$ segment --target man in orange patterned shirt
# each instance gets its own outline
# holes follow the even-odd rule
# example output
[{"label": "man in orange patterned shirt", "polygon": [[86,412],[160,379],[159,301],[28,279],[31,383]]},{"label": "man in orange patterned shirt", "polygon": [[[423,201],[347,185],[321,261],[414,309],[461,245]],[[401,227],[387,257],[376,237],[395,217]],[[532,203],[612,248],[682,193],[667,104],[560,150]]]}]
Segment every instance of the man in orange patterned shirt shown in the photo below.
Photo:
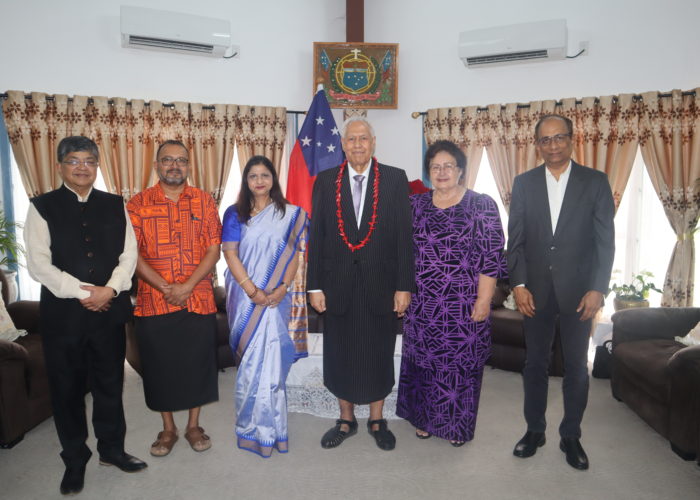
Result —
[{"label": "man in orange patterned shirt", "polygon": [[136,309],[136,334],[141,358],[146,404],[152,410],[161,412],[164,427],[150,449],[153,456],[166,456],[179,437],[172,412],[187,409],[189,416],[185,437],[195,452],[211,448],[211,441],[199,424],[200,409],[203,404],[218,400],[218,383],[215,352],[216,346],[216,310],[210,273],[220,257],[221,225],[215,202],[208,193],[188,185],[189,155],[187,148],[179,141],[168,140],[159,146],[155,167],[160,183],[134,196],[127,205],[138,244],[139,254],[136,272],[139,279]]}]

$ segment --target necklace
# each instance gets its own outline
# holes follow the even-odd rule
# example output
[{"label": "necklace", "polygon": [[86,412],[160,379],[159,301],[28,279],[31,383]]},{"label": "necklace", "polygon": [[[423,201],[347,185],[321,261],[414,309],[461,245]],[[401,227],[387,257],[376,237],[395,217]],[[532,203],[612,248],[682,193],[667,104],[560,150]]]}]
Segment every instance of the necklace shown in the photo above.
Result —
[{"label": "necklace", "polygon": [[254,205],[254,206],[251,210],[251,216],[257,215],[259,213],[271,204],[272,200],[270,199],[268,199],[262,208],[256,208],[258,207]]},{"label": "necklace", "polygon": [[336,182],[336,212],[338,229],[340,237],[347,246],[353,252],[362,248],[370,241],[370,238],[376,226],[377,212],[379,189],[379,172],[377,158],[372,158],[372,167],[374,171],[373,193],[372,214],[369,223],[369,229],[365,238],[356,245],[351,244],[348,239],[345,230],[345,224],[342,217],[341,202],[341,185],[343,176],[346,170],[347,160],[340,166]]}]

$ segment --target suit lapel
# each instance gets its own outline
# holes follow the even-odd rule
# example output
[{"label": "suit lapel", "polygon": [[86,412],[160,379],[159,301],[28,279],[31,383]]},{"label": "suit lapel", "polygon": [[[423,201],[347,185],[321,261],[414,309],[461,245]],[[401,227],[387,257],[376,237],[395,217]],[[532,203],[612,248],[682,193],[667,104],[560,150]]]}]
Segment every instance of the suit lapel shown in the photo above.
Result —
[{"label": "suit lapel", "polygon": [[364,202],[361,215],[361,223],[358,234],[358,239],[363,238],[367,233],[369,229],[369,220],[372,214],[373,194],[373,186],[375,175],[372,167],[372,163],[370,163],[369,174],[366,181],[367,183]]},{"label": "suit lapel", "polygon": [[547,221],[546,226],[550,237],[552,236],[551,223],[551,214],[550,210],[546,180],[546,166],[541,164],[537,173],[535,181],[531,187],[532,193],[532,197],[535,201],[538,213],[543,220]]},{"label": "suit lapel", "polygon": [[567,184],[556,228],[555,235],[560,232],[560,228],[565,227],[567,221],[575,211],[579,200],[583,192],[583,181],[580,168],[587,168],[579,165],[572,161],[571,166],[571,170]]}]

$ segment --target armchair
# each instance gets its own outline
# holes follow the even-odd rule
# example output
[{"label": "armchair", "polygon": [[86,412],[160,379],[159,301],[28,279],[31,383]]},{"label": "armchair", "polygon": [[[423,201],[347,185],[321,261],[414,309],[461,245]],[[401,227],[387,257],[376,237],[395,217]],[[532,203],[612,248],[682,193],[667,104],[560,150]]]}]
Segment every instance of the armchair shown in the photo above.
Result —
[{"label": "armchair", "polygon": [[674,336],[685,336],[700,320],[700,308],[639,308],[620,311],[613,315],[613,342],[611,388],[614,397],[625,403],[656,431],[669,441],[674,452],[684,459],[693,460],[700,449],[700,350],[700,346],[688,347],[674,340]]}]

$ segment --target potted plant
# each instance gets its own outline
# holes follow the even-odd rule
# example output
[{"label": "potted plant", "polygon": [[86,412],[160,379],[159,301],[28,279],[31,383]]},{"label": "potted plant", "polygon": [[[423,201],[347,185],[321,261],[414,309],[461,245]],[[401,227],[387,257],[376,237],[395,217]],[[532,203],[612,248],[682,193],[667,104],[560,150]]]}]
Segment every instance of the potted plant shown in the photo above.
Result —
[{"label": "potted plant", "polygon": [[[642,307],[649,307],[648,297],[650,289],[662,294],[662,290],[658,289],[653,282],[649,281],[654,277],[652,273],[648,271],[641,271],[633,277],[630,283],[626,284],[613,284],[609,290],[615,293],[614,306],[615,312],[627,308]],[[615,273],[620,273],[616,269]]]},{"label": "potted plant", "polygon": [[15,222],[7,219],[3,211],[0,209],[0,272],[4,273],[8,287],[7,293],[10,301],[11,302],[17,299],[18,292],[17,281],[17,272],[7,266],[18,263],[19,256],[24,254],[24,249],[16,237],[16,229],[22,227],[21,224]]},{"label": "potted plant", "polygon": [[16,234],[16,228],[21,228],[20,224],[16,222],[8,220],[5,216],[4,212],[0,209],[0,268],[6,271],[8,264],[18,263],[18,257],[24,253],[22,245],[17,241]]}]

